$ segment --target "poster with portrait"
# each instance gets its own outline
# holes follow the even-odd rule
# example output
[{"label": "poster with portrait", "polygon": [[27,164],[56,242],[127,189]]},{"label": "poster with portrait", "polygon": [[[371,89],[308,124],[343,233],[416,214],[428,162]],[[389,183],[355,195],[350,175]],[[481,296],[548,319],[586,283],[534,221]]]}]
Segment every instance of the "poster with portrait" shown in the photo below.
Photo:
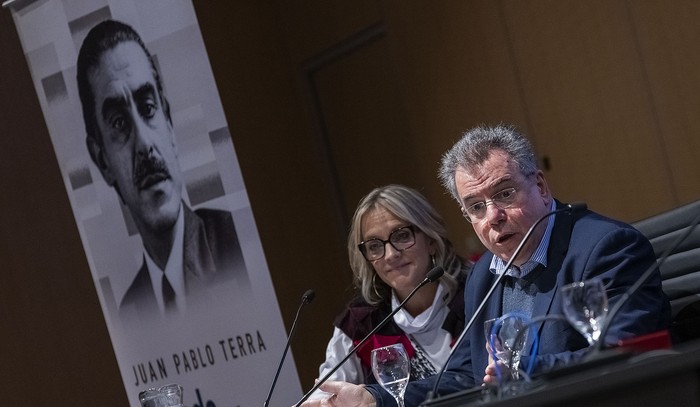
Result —
[{"label": "poster with portrait", "polygon": [[[140,406],[139,392],[175,382],[183,387],[185,406],[259,406],[265,398],[286,343],[285,331],[227,123],[191,0],[24,0],[9,4],[48,128],[114,348],[131,407]],[[292,357],[288,358],[279,377],[273,401],[274,405],[292,405],[303,395]]]}]

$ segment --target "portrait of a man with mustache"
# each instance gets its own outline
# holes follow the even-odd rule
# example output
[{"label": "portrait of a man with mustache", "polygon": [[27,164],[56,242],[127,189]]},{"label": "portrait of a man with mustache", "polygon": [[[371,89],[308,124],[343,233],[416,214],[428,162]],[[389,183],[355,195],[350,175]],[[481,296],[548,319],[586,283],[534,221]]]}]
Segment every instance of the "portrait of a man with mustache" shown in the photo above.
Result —
[{"label": "portrait of a man with mustache", "polygon": [[77,66],[77,80],[87,136],[86,143],[91,158],[107,184],[113,188],[131,215],[142,240],[144,249],[142,266],[123,297],[118,302],[120,315],[170,315],[183,311],[194,304],[205,305],[211,300],[210,287],[234,274],[246,274],[245,267],[231,212],[212,209],[191,209],[183,198],[183,177],[180,168],[169,104],[164,94],[160,76],[152,56],[135,30],[122,22],[107,19],[91,29],[80,48]]}]

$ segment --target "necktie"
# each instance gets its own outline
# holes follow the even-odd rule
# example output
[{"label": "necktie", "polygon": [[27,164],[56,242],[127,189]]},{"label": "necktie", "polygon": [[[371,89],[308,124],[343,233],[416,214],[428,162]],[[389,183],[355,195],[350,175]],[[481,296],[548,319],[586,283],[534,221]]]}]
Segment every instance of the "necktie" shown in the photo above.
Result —
[{"label": "necktie", "polygon": [[162,279],[162,289],[164,302],[166,310],[174,308],[175,304],[175,293],[173,288],[169,282],[165,274],[163,274]]}]

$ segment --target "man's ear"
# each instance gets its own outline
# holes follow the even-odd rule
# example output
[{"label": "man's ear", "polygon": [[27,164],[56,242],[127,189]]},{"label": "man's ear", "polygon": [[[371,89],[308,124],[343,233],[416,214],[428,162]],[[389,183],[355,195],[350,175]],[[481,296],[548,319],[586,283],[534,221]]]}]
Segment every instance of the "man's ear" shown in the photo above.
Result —
[{"label": "man's ear", "polygon": [[87,137],[86,142],[87,148],[91,158],[100,171],[106,183],[111,186],[114,186],[116,181],[111,173],[110,168],[105,159],[105,155],[103,147],[94,137]]},{"label": "man's ear", "polygon": [[539,194],[542,198],[545,205],[549,205],[551,202],[551,192],[549,189],[548,184],[544,176],[544,174],[540,169],[536,174],[536,182],[539,190]]}]

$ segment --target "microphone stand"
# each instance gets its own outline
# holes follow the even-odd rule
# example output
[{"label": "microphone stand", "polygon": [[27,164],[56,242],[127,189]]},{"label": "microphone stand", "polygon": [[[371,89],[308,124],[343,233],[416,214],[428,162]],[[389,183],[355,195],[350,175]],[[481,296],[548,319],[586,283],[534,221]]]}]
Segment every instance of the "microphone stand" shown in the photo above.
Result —
[{"label": "microphone stand", "polygon": [[606,336],[610,326],[610,322],[623,306],[629,299],[633,293],[637,291],[646,281],[667,259],[670,255],[680,244],[684,240],[691,234],[700,221],[700,213],[689,225],[685,232],[676,239],[671,246],[666,249],[658,261],[655,261],[625,293],[621,297],[610,310],[603,326],[598,340],[595,345],[595,351],[600,351],[604,343],[605,336]]},{"label": "microphone stand", "polygon": [[315,292],[312,290],[307,290],[302,297],[302,301],[300,305],[297,310],[290,332],[284,351],[275,375],[271,386],[267,396],[264,402],[264,407],[268,407],[274,389],[279,376],[289,348],[294,334],[295,332],[296,324],[303,306],[312,302],[315,296]]},{"label": "microphone stand", "polygon": [[482,301],[474,312],[458,338],[455,342],[451,350],[445,363],[438,374],[432,390],[427,395],[425,402],[429,401],[438,396],[437,389],[440,381],[447,366],[453,355],[467,333],[481,313],[491,295],[500,284],[506,273],[518,255],[538,224],[545,219],[553,215],[564,212],[571,213],[580,210],[586,210],[586,204],[582,203],[576,203],[574,204],[566,204],[563,208],[552,211],[539,218],[529,229],[515,250],[505,267],[503,273],[498,275],[494,283],[490,288]]},{"label": "microphone stand", "polygon": [[443,267],[437,266],[429,271],[423,281],[411,291],[407,297],[386,317],[373,329],[354,347],[350,351],[342,360],[321,379],[317,381],[315,385],[294,405],[298,407],[305,401],[324,383],[329,379],[331,375],[345,363],[371,336],[388,323],[393,316],[407,303],[418,290],[427,284],[436,280],[444,273]]}]

